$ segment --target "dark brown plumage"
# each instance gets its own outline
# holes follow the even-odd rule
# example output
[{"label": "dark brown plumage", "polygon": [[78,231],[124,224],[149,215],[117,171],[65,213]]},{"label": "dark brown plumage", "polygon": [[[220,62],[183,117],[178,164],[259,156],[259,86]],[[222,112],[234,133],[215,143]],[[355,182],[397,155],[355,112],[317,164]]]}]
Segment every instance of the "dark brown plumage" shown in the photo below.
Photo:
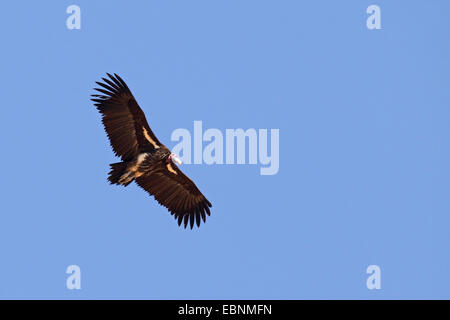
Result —
[{"label": "dark brown plumage", "polygon": [[105,83],[95,82],[102,88],[94,88],[102,94],[95,94],[91,100],[102,115],[102,121],[106,132],[115,155],[121,158],[122,162],[112,164],[108,179],[110,183],[126,186],[134,181],[151,195],[162,205],[166,207],[177,220],[180,226],[183,221],[185,229],[188,223],[192,230],[194,223],[199,227],[201,220],[206,221],[206,214],[210,215],[211,204],[198,189],[191,179],[184,175],[174,162],[177,158],[167,147],[160,143],[150,128],[143,112],[139,106],[125,82],[117,75],[107,74],[109,78],[101,78]]}]

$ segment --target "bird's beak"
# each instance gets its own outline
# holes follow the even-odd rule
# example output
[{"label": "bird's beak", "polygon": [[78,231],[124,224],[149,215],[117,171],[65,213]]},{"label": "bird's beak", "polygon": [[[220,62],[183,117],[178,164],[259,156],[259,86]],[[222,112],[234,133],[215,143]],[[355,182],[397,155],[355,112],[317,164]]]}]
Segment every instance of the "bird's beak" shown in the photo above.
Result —
[{"label": "bird's beak", "polygon": [[171,158],[173,162],[177,164],[177,165],[181,165],[182,164],[182,160],[177,156],[179,155],[173,154]]}]

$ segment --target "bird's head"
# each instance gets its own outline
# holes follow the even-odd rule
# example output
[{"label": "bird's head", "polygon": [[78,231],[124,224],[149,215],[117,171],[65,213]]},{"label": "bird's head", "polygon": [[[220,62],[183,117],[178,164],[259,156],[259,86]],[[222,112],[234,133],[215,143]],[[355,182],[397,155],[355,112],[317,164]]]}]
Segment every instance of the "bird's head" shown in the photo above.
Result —
[{"label": "bird's head", "polygon": [[171,161],[178,165],[181,165],[182,163],[182,161],[178,155],[174,153],[171,153],[169,156],[167,161]]}]

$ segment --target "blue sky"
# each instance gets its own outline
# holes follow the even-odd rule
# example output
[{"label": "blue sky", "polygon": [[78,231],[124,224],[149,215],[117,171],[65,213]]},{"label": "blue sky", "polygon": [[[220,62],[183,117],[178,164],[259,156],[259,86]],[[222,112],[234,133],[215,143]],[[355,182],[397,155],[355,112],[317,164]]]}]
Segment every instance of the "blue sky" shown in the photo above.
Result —
[{"label": "blue sky", "polygon": [[[449,298],[450,280],[449,121],[450,85],[450,3],[446,1],[273,1],[85,1],[10,1],[3,3],[0,16],[2,112],[0,131],[2,174],[0,228],[0,298],[120,299],[386,299]],[[108,163],[116,162],[96,111],[89,100],[95,82],[107,72],[116,72],[127,81],[158,138],[171,149],[170,134],[179,127],[193,131],[194,120],[201,120],[205,129],[264,128],[280,130],[280,168],[277,175],[260,176],[258,165],[185,165],[181,166],[213,204],[212,215],[199,230],[181,230],[167,211],[134,184],[125,189],[107,184]],[[65,269],[72,263],[81,267],[81,290],[67,290]],[[366,289],[366,267],[377,264],[381,269],[381,290]],[[66,29],[67,7],[73,3],[81,7],[81,30]],[[380,5],[382,30],[368,30],[366,8],[372,4]]]}]

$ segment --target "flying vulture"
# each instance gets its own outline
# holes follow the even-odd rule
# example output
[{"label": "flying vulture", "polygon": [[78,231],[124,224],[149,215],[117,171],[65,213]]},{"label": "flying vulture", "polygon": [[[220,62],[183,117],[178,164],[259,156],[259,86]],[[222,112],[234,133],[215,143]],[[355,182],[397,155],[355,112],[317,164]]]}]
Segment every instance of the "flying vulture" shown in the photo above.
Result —
[{"label": "flying vulture", "polygon": [[102,88],[94,88],[102,94],[94,94],[92,100],[102,116],[102,122],[115,155],[121,158],[121,162],[110,164],[111,169],[108,179],[111,184],[127,186],[133,181],[155,198],[159,204],[165,206],[178,222],[179,226],[183,221],[185,229],[189,223],[192,230],[195,222],[199,227],[201,220],[206,221],[206,214],[210,215],[211,204],[199,190],[191,179],[184,175],[177,165],[181,165],[181,159],[158,140],[150,128],[145,116],[127,85],[117,74],[111,75],[107,73],[109,79],[102,77],[103,82],[95,82]]}]

